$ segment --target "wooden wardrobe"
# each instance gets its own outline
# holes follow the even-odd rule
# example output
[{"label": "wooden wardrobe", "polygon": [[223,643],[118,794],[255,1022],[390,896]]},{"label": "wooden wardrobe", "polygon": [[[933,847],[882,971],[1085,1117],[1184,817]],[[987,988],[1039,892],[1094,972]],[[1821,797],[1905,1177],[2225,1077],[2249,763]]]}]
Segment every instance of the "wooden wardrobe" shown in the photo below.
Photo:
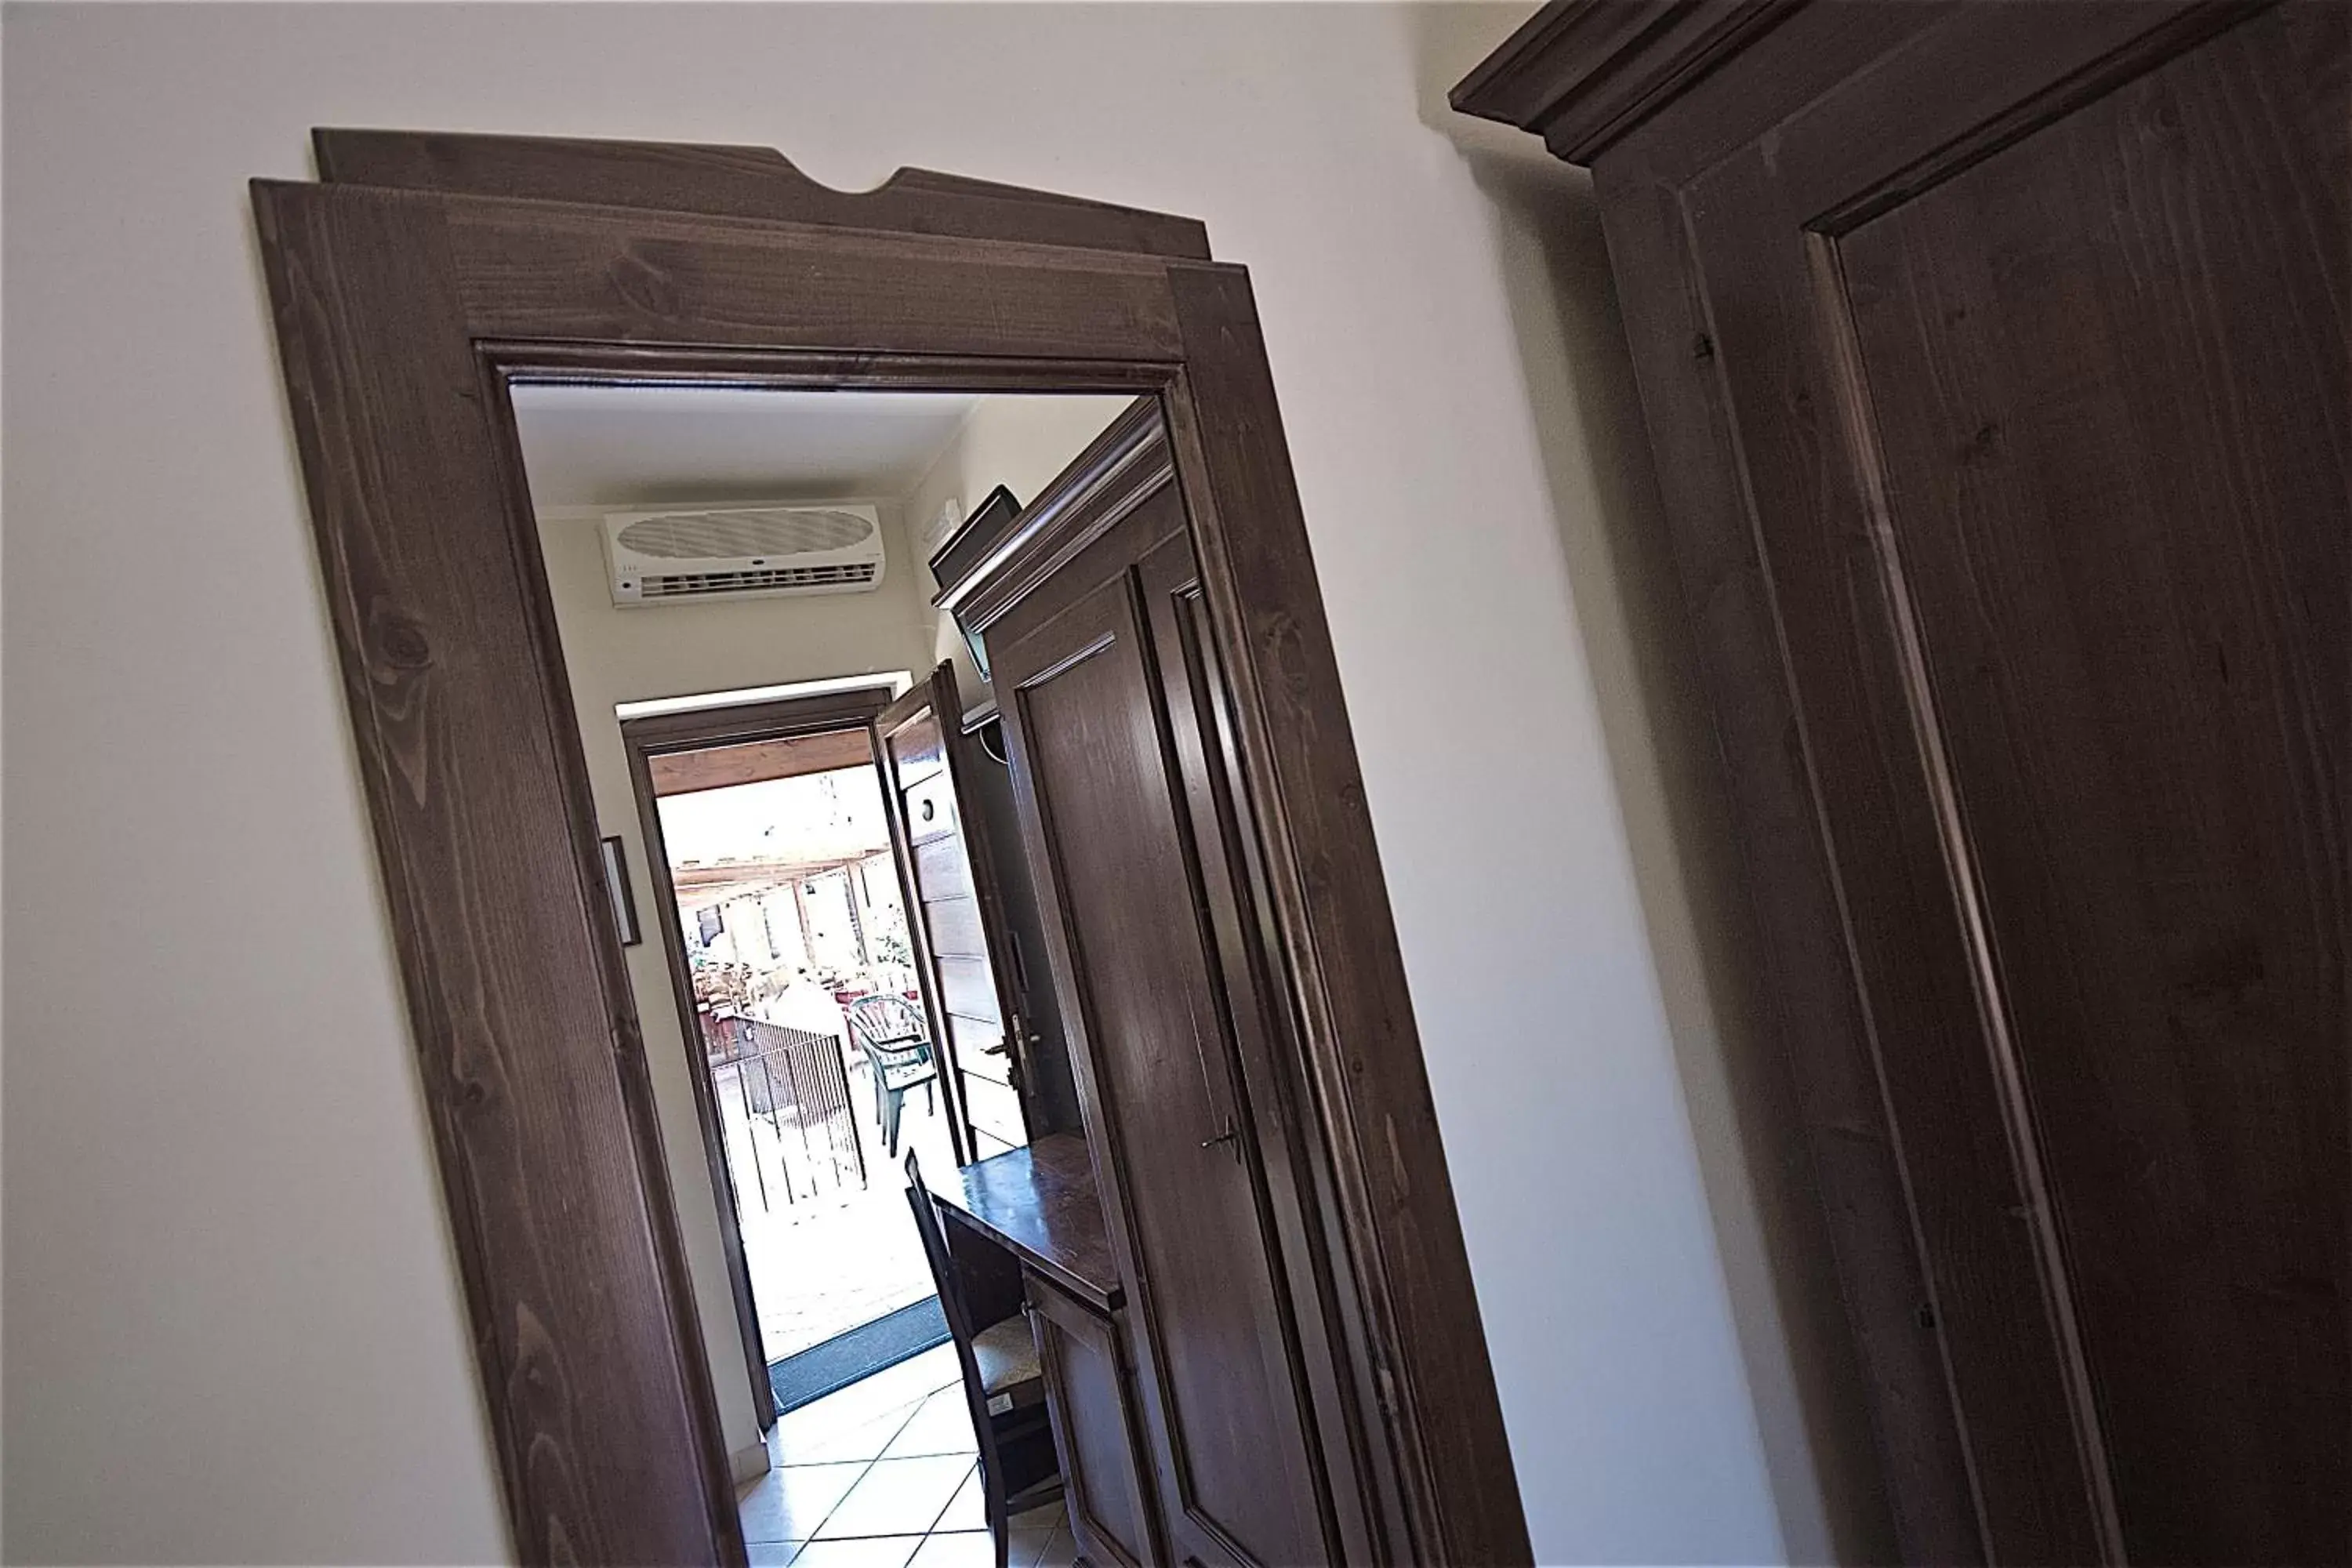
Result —
[{"label": "wooden wardrobe", "polygon": [[1525,128],[1593,174],[1738,839],[1755,999],[1790,1062],[1888,1500],[1905,1555],[1922,1562],[2261,1563],[2352,1561],[2352,1416],[2347,973],[2352,397],[2347,397],[2349,7],[2338,1],[1882,4],[1610,0],[1547,7],[1455,89],[1456,108]]},{"label": "wooden wardrobe", "polygon": [[1034,1300],[1060,1376],[1090,1342],[1102,1391],[1092,1412],[1066,1394],[1056,1412],[1066,1426],[1090,1425],[1095,1440],[1063,1443],[1081,1498],[1080,1537],[1105,1567],[1164,1562],[1202,1568],[1302,1568],[1376,1555],[1328,1323],[1333,1303],[1313,1264],[1314,1199],[1291,1120],[1301,1091],[1288,1078],[1288,1015],[1275,987],[1255,836],[1234,752],[1230,691],[1208,633],[1203,587],[1160,405],[1141,398],[1021,516],[1019,538],[976,586],[955,595],[955,615],[985,639],[1012,761],[1012,780],[1125,1309],[1106,1325]]}]

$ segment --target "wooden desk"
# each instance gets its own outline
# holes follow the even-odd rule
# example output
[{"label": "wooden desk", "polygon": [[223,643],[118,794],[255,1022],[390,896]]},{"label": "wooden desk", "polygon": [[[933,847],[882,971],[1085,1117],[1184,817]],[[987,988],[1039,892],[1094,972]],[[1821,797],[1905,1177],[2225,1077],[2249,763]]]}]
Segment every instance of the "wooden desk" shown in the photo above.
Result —
[{"label": "wooden desk", "polygon": [[1012,1252],[1027,1266],[1105,1315],[1123,1307],[1124,1290],[1113,1257],[1086,1141],[1077,1134],[1055,1133],[1020,1149],[961,1168],[955,1181],[930,1184],[943,1217]]},{"label": "wooden desk", "polygon": [[[963,1167],[955,1181],[930,1188],[950,1232],[950,1250],[985,1251],[991,1259],[1018,1261],[1023,1302],[1034,1335],[1071,1522],[1085,1562],[1113,1568],[1168,1562],[1156,1494],[1144,1458],[1150,1451],[1123,1310],[1125,1295],[1095,1182],[1090,1152],[1083,1136],[1055,1133],[1020,1149]],[[994,1271],[987,1258],[974,1258],[974,1274]]]}]

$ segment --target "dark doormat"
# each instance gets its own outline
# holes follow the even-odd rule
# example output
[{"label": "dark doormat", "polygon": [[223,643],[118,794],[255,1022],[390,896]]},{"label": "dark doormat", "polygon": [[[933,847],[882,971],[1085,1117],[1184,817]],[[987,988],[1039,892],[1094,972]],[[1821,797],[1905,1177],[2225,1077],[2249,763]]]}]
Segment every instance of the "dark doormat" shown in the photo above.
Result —
[{"label": "dark doormat", "polygon": [[769,1374],[779,1414],[790,1411],[948,1341],[950,1334],[939,1300],[933,1296],[770,1364]]}]

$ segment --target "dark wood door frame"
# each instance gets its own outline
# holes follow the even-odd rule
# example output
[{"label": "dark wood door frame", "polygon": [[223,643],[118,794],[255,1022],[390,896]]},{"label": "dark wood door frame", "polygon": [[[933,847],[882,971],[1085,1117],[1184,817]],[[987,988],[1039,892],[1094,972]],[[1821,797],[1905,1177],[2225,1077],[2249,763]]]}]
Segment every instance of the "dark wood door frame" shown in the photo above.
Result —
[{"label": "dark wood door frame", "polygon": [[1370,1394],[1344,1433],[1373,1482],[1364,1527],[1381,1561],[1528,1563],[1531,1553],[1333,657],[1245,270],[1212,261],[1192,220],[910,172],[864,197],[824,191],[768,151],[321,131],[319,184],[255,181],[253,198],[300,458],[516,1549],[523,1562],[741,1562],[743,1552],[629,990],[602,876],[593,809],[507,391],[519,379],[1146,395],[1160,400],[1198,551],[1214,642],[1234,685],[1238,753],[1269,878],[1268,958],[1298,1027],[1301,1128],[1335,1242],[1318,1258],[1339,1307],[1340,1376]]},{"label": "dark wood door frame", "polygon": [[620,721],[645,856],[707,1163],[715,1197],[721,1239],[759,1425],[765,1431],[777,1415],[740,1226],[735,1188],[709,1068],[701,1052],[698,1017],[661,825],[650,761],[654,756],[838,731],[862,731],[891,699],[888,686],[878,686],[638,717]]}]

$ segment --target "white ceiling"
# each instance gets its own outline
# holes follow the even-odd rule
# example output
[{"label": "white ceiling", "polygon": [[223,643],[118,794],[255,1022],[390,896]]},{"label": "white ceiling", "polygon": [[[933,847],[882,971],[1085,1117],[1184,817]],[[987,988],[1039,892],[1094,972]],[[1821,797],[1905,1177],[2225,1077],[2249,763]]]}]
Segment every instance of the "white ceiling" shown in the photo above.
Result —
[{"label": "white ceiling", "polygon": [[970,394],[787,391],[710,387],[520,384],[511,393],[533,500],[538,507],[663,505],[669,502],[900,497],[912,489],[950,441],[979,398]]}]

